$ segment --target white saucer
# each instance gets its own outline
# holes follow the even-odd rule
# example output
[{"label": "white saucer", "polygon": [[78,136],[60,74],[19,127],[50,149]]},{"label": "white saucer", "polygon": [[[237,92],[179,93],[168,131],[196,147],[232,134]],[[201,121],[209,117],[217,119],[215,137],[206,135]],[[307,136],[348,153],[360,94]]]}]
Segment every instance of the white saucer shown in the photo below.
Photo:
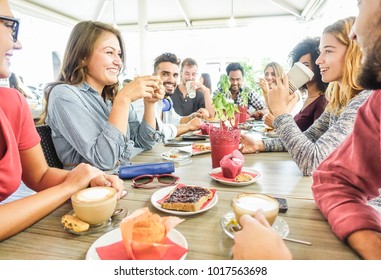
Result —
[{"label": "white saucer", "polygon": [[[206,142],[204,143],[193,143],[191,146],[183,147],[178,148],[178,149],[192,154],[192,156],[209,153],[211,153],[210,144],[211,146],[210,142]],[[206,147],[209,147],[209,149],[201,150],[193,148],[194,145],[202,145]]]},{"label": "white saucer", "polygon": [[160,189],[151,195],[151,202],[154,207],[159,210],[163,212],[175,215],[182,216],[186,216],[198,214],[206,211],[210,209],[216,205],[218,201],[218,197],[216,192],[213,198],[206,207],[194,212],[190,212],[171,210],[162,208],[160,204],[156,202],[163,198],[167,195],[169,194],[169,192],[173,190],[176,186],[172,186]]},{"label": "white saucer", "polygon": [[[96,240],[91,246],[88,250],[86,256],[86,260],[100,260],[99,256],[96,250],[96,248],[112,244],[122,240],[121,232],[120,228],[117,228],[103,235]],[[186,249],[188,249],[188,244],[184,236],[178,231],[174,229],[172,229],[168,232],[167,236],[173,242]],[[186,257],[187,253],[185,253],[180,259],[180,260],[184,260]]]},{"label": "white saucer", "polygon": [[[231,212],[227,213],[221,218],[220,223],[221,227],[223,230],[230,238],[234,239],[234,232],[240,230],[240,226],[237,222],[235,217],[234,212]],[[289,228],[287,223],[282,217],[278,216],[277,217],[272,227],[275,232],[276,232],[283,238],[287,237],[289,233]]]},{"label": "white saucer", "polygon": [[250,168],[242,167],[242,171],[254,174],[256,174],[256,175],[252,180],[245,182],[238,182],[230,181],[231,179],[218,178],[212,175],[221,172],[221,167],[219,167],[214,169],[209,172],[209,175],[212,179],[217,181],[223,184],[230,186],[234,186],[238,187],[242,186],[246,186],[251,184],[258,180],[261,176],[260,172]]}]

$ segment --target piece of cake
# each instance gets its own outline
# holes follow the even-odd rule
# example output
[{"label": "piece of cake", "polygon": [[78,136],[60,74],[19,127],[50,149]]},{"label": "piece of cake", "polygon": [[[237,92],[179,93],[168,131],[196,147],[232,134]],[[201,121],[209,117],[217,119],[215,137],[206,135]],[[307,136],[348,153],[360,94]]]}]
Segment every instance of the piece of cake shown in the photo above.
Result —
[{"label": "piece of cake", "polygon": [[204,203],[213,197],[213,194],[211,190],[206,188],[195,186],[181,186],[183,187],[178,187],[171,191],[168,197],[162,202],[161,206],[165,209],[181,211],[190,212],[194,212],[200,210]]}]

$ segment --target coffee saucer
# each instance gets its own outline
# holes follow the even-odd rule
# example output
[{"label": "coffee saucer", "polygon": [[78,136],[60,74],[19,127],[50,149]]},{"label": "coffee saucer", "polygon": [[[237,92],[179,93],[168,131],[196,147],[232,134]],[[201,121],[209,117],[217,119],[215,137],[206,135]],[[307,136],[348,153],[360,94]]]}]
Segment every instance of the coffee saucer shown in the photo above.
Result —
[{"label": "coffee saucer", "polygon": [[[234,233],[240,230],[241,228],[237,221],[236,220],[234,212],[229,212],[224,215],[220,220],[220,224],[223,230],[230,238],[234,239]],[[273,230],[277,233],[283,238],[287,237],[289,233],[289,227],[287,223],[282,217],[278,216],[272,226]]]},{"label": "coffee saucer", "polygon": [[[64,230],[70,233],[77,235],[87,235],[94,234],[102,232],[106,232],[110,231],[119,226],[119,225],[123,218],[127,216],[128,214],[128,210],[123,208],[119,208],[121,209],[116,209],[116,210],[111,218],[110,218],[106,221],[100,224],[96,225],[90,225],[89,229],[87,231],[79,232],[73,231],[73,230],[66,227],[61,224]],[[75,215],[74,210],[72,210],[65,214],[66,215]]]}]

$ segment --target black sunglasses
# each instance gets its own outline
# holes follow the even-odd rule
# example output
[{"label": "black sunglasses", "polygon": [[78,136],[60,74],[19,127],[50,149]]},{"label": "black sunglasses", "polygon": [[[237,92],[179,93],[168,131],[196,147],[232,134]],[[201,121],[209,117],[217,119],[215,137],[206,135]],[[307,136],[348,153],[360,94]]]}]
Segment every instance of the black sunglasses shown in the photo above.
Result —
[{"label": "black sunglasses", "polygon": [[[136,177],[132,179],[132,186],[136,188],[140,188],[149,189],[160,187],[173,185],[177,183],[180,178],[174,175],[170,174],[152,175],[147,174],[145,175],[141,175]],[[152,182],[156,178],[161,185],[157,185],[153,186],[148,184]]]},{"label": "black sunglasses", "polygon": [[14,42],[17,42],[19,26],[20,23],[18,19],[10,17],[4,16],[0,16],[0,20],[3,21],[4,21],[4,25],[9,28],[11,28],[12,32],[12,37]]}]

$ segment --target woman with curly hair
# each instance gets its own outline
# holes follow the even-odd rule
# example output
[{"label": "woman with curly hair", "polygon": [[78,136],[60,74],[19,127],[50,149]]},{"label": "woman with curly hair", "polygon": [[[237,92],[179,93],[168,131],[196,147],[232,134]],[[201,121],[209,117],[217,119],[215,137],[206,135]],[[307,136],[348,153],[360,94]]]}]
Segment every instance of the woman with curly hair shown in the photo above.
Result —
[{"label": "woman with curly hair", "polygon": [[311,70],[314,74],[313,79],[301,87],[307,91],[307,96],[300,111],[294,117],[294,119],[299,128],[303,131],[307,130],[324,111],[327,104],[327,100],[325,94],[328,84],[322,81],[322,78],[318,64],[316,64],[316,60],[319,56],[319,48],[320,38],[318,37],[313,38],[307,37],[295,46],[289,55],[292,66],[297,62],[301,62]]}]

